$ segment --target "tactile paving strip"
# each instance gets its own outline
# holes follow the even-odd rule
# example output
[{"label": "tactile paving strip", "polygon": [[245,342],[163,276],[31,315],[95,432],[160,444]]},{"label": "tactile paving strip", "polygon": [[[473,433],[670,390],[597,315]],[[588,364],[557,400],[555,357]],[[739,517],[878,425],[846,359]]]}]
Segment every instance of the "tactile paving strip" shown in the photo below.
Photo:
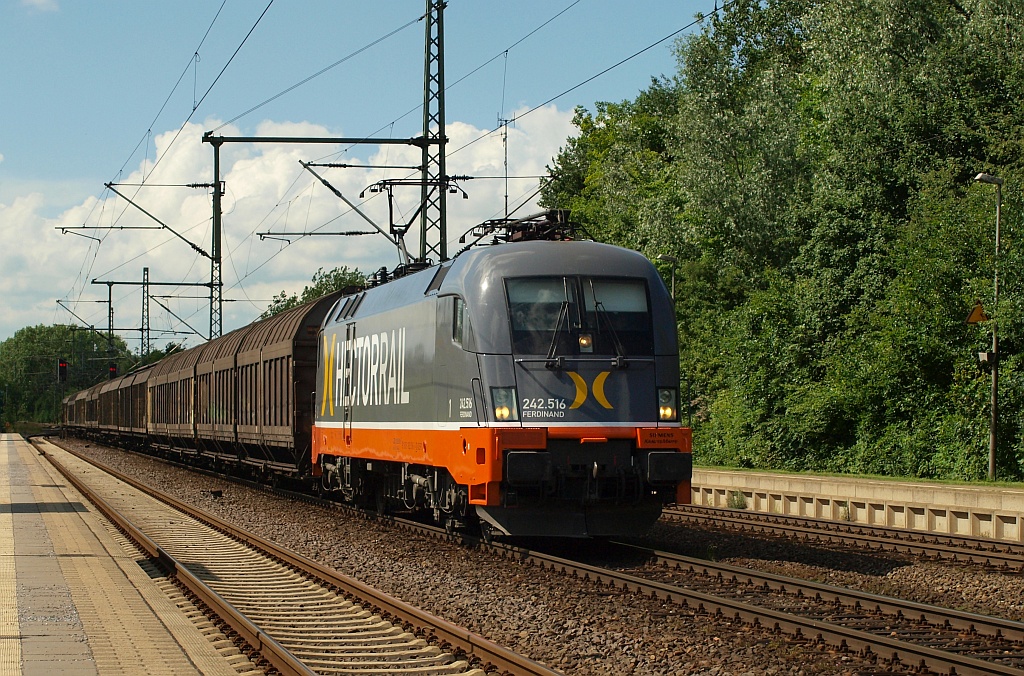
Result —
[{"label": "tactile paving strip", "polygon": [[0,437],[0,598],[5,600],[0,606],[0,673],[4,676],[21,674],[21,639],[17,604],[11,602],[16,596],[16,576],[13,521],[13,513],[10,496],[10,477],[8,455],[14,451],[15,446],[13,438],[6,436]]}]

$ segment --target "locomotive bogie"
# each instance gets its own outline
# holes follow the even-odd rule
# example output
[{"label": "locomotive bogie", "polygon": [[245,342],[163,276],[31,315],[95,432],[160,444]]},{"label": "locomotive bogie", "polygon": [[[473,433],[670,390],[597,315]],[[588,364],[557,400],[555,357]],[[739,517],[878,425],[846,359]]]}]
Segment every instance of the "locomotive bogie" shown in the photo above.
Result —
[{"label": "locomotive bogie", "polygon": [[341,456],[321,456],[320,478],[318,486],[320,494],[339,494],[344,501],[359,506],[376,508],[379,512],[400,511],[415,513],[428,513],[434,521],[451,529],[466,527],[468,499],[466,489],[441,468],[428,465],[415,465]]}]

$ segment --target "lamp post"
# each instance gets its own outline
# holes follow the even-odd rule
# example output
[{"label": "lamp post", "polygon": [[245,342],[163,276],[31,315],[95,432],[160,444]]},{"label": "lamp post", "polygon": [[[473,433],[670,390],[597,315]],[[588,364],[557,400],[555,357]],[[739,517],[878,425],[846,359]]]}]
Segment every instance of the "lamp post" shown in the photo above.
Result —
[{"label": "lamp post", "polygon": [[659,254],[656,258],[660,260],[671,264],[671,284],[670,291],[673,302],[675,301],[675,282],[677,258],[671,255],[665,254]]},{"label": "lamp post", "polygon": [[[658,254],[655,259],[671,264],[671,281],[670,292],[673,305],[673,317],[678,311],[675,305],[675,286],[676,270],[678,259],[674,256],[667,254]],[[686,387],[687,393],[687,426],[692,428],[691,410],[690,381],[687,377]],[[678,321],[676,327],[676,334],[678,340]]]},{"label": "lamp post", "polygon": [[991,411],[989,449],[988,478],[992,482],[995,478],[998,407],[998,364],[999,360],[998,349],[996,314],[998,302],[998,259],[1000,247],[1001,188],[1005,179],[985,173],[979,173],[974,179],[979,182],[994,185],[996,190],[995,247],[993,291],[993,308],[991,324],[992,334],[992,343],[990,360],[991,368]]}]

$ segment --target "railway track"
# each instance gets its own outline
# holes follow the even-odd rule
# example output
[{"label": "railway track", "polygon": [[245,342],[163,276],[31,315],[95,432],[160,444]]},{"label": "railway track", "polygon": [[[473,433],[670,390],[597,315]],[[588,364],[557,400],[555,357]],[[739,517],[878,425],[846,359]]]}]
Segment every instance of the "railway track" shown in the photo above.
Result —
[{"label": "railway track", "polygon": [[845,544],[869,549],[907,553],[938,560],[979,564],[1004,572],[1024,573],[1024,545],[981,538],[939,534],[834,521],[747,511],[689,505],[681,505],[663,511],[663,518],[684,523],[695,523],[703,526],[712,523],[743,531],[778,534],[790,537],[798,537],[816,542]]},{"label": "railway track", "polygon": [[55,464],[65,477],[138,545],[167,569],[206,607],[273,670],[283,674],[341,673],[438,674],[556,674],[547,668],[468,631],[433,616],[205,514],[166,495],[154,495],[140,483],[57,446],[43,444],[39,451]]},{"label": "railway track", "polygon": [[[940,607],[682,556],[621,542],[599,542],[594,553],[581,557],[579,548],[569,543],[572,558],[497,541],[489,543],[469,538],[469,542],[508,559],[583,579],[608,587],[611,593],[632,592],[669,601],[695,613],[725,617],[791,634],[797,642],[811,643],[851,652],[896,672],[918,672],[957,675],[1024,675],[1024,623]],[[397,527],[442,539],[452,539],[443,529],[409,520],[389,518]],[[617,563],[591,564],[581,559],[616,559]]]},{"label": "railway track", "polygon": [[947,651],[973,655],[988,660],[1000,660],[1017,669],[1024,668],[1024,623],[882,596],[865,592],[718,563],[710,562],[624,543],[613,543],[624,554],[649,562],[637,571],[638,576],[697,589],[717,595],[731,595],[748,603],[768,606],[832,623],[911,641],[924,636],[928,645]]},{"label": "railway track", "polygon": [[[878,663],[880,667],[947,674],[1024,675],[1024,624],[906,601],[669,554],[622,543],[608,543],[624,554],[650,562],[653,566],[629,565],[630,572],[605,564],[597,565],[495,542],[490,547],[508,558],[592,581],[613,590],[629,591],[670,601],[699,614],[720,616],[791,634],[799,642],[811,642],[853,652]],[[597,558],[607,559],[613,553],[604,548]]]},{"label": "railway track", "polygon": [[[850,653],[877,665],[870,673],[926,672],[952,674],[1024,674],[1024,625],[1017,623],[818,584],[804,580],[773,575],[616,543],[616,562],[588,563],[575,553],[562,556],[499,542],[488,544],[462,536],[463,540],[515,561],[577,577],[605,587],[610,595],[637,593],[678,604],[682,612],[723,617],[788,635],[793,643]],[[450,541],[454,536],[438,528],[388,516],[386,521],[396,527]],[[333,503],[325,503],[347,511],[356,511]],[[363,518],[375,518],[363,512]],[[608,560],[608,550],[601,555]]]}]

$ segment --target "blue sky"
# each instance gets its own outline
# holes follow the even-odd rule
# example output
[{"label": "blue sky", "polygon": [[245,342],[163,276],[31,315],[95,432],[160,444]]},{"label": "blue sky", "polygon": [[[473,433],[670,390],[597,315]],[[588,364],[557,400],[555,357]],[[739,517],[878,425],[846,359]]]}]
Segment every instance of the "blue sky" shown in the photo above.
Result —
[{"label": "blue sky", "polygon": [[[201,191],[157,186],[212,180],[212,150],[200,141],[203,130],[249,135],[415,136],[420,134],[423,61],[423,0],[361,1],[275,0],[260,21],[268,0],[193,1],[6,0],[0,8],[0,200],[0,341],[24,326],[76,321],[56,304],[58,298],[89,323],[106,326],[106,287],[90,284],[92,279],[136,280],[147,266],[153,280],[199,282],[209,275],[209,264],[167,231],[81,230],[62,235],[59,227],[154,224],[103,188],[106,181],[151,184],[136,195],[140,204],[195,242],[209,242],[209,195]],[[454,147],[484,136],[468,150],[448,157],[448,173],[484,176],[502,172],[504,147],[499,134],[486,135],[503,119],[517,118],[508,135],[509,174],[535,177],[567,139],[573,107],[634,98],[655,76],[675,73],[671,39],[563,96],[558,95],[660,39],[691,24],[697,12],[712,12],[714,2],[654,0],[627,5],[609,0],[450,0],[444,14],[448,133]],[[251,321],[276,292],[298,292],[318,268],[346,265],[368,271],[396,262],[386,243],[368,238],[301,238],[289,245],[257,238],[257,232],[359,228],[337,199],[316,186],[297,163],[324,158],[355,163],[402,163],[408,150],[360,147],[341,154],[338,149],[262,145],[225,147],[221,158],[226,181],[224,295],[237,301],[225,307],[224,331]],[[479,181],[465,185],[471,200],[449,207],[450,234],[501,212],[503,181]],[[116,326],[139,326],[141,291],[126,285],[115,290]],[[208,307],[197,299],[175,298],[162,300],[198,329],[208,329]],[[333,173],[331,179],[350,197],[383,175],[378,170]],[[154,331],[181,329],[180,323],[158,306],[150,306]],[[511,180],[510,197],[524,199],[537,187],[535,178]],[[338,61],[338,65],[289,92],[281,93]],[[386,221],[382,204],[368,210]],[[139,344],[129,332],[123,334],[134,350]]]}]

